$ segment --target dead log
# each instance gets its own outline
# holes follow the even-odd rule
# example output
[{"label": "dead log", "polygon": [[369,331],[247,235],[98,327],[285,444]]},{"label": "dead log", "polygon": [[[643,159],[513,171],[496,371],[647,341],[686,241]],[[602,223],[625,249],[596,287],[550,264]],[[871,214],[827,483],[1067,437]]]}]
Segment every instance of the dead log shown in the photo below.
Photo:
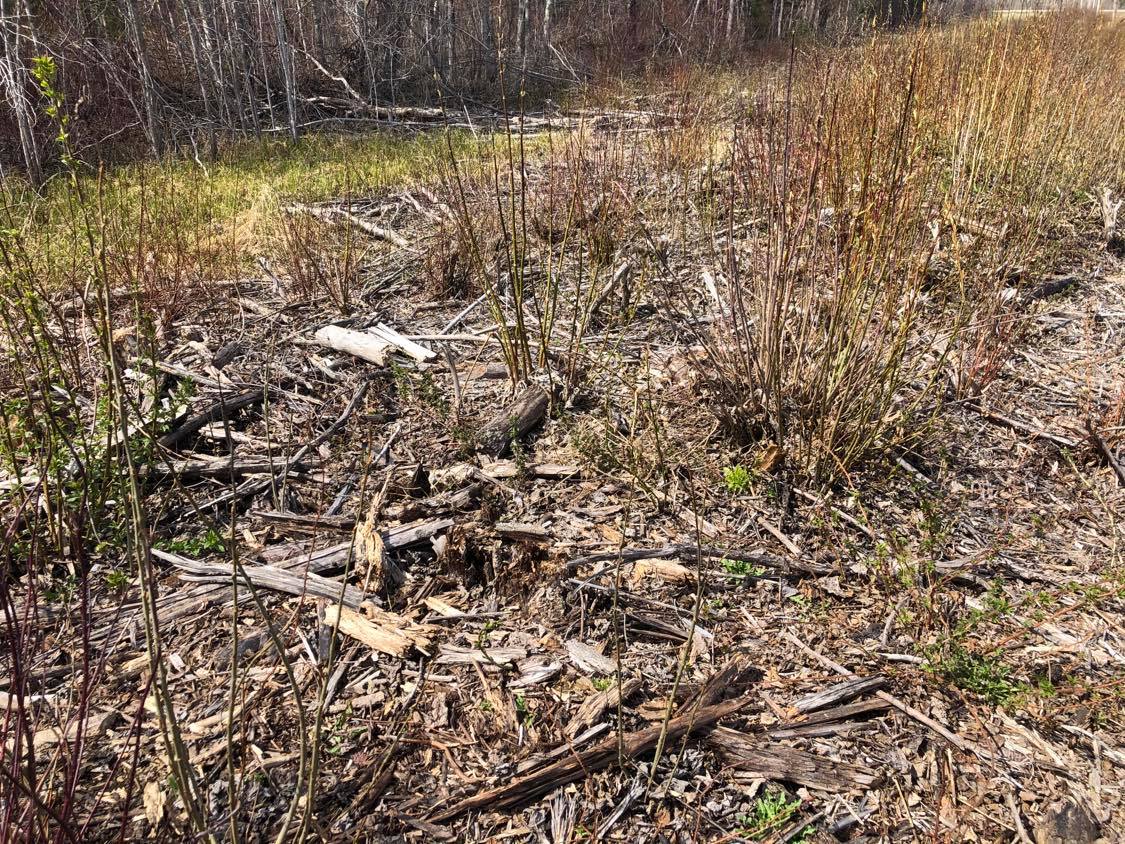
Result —
[{"label": "dead log", "polygon": [[754,776],[769,780],[790,782],[827,792],[840,792],[870,788],[878,781],[878,773],[866,767],[836,761],[780,744],[768,742],[733,729],[718,727],[708,734],[707,743],[716,750],[727,763]]},{"label": "dead log", "polygon": [[255,388],[227,396],[222,396],[202,411],[189,416],[173,429],[159,438],[158,442],[162,447],[171,449],[210,423],[227,419],[240,410],[260,402],[264,395],[263,390]]},{"label": "dead log", "polygon": [[479,792],[458,802],[428,820],[439,823],[446,822],[468,811],[482,809],[501,811],[514,809],[539,798],[562,786],[582,780],[587,776],[617,763],[619,759],[632,759],[655,748],[663,735],[666,746],[689,735],[709,730],[720,720],[744,709],[751,701],[751,694],[713,705],[690,709],[669,721],[666,729],[660,724],[619,736],[610,736],[589,749],[569,756],[518,778],[507,784]]},{"label": "dead log", "polygon": [[547,391],[536,385],[527,385],[515,398],[511,405],[491,421],[482,429],[478,438],[478,450],[498,458],[506,452],[513,441],[525,436],[542,422],[548,411],[550,401]]},{"label": "dead log", "polygon": [[[283,466],[285,461],[281,459],[256,458],[234,459],[219,457],[176,460],[152,465],[152,473],[159,477],[194,478],[204,477],[228,479],[253,474],[271,474]],[[318,458],[289,465],[292,471],[303,471],[319,464]]]},{"label": "dead log", "polygon": [[[365,599],[363,592],[356,588],[310,572],[294,572],[268,565],[245,565],[238,568],[238,578],[240,585],[258,587],[293,595],[319,597],[334,601],[342,599],[346,606],[358,608]],[[184,579],[202,582],[229,582],[234,576],[234,570],[231,564],[199,561],[154,548],[151,554],[158,559],[171,564],[188,575]]]}]

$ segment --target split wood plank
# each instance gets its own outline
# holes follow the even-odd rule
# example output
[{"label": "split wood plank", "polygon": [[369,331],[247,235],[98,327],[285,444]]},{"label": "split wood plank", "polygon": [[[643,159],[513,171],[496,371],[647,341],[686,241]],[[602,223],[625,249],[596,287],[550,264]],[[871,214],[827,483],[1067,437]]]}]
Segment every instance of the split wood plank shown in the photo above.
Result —
[{"label": "split wood plank", "polygon": [[442,645],[439,650],[439,654],[434,664],[471,665],[494,665],[501,666],[511,664],[527,658],[528,654],[525,648],[515,646],[509,647],[463,648],[447,645]]},{"label": "split wood plank", "polygon": [[622,701],[626,700],[642,686],[640,677],[628,677],[621,683],[591,695],[584,700],[566,726],[564,732],[573,739],[600,718],[607,711],[618,706]]},{"label": "split wood plank", "polygon": [[774,739],[832,735],[854,729],[867,723],[856,719],[879,712],[884,712],[890,708],[890,704],[878,698],[875,698],[818,711],[798,721],[787,722],[768,729],[767,734]]},{"label": "split wood plank", "polygon": [[800,713],[808,713],[828,707],[843,704],[884,687],[887,682],[887,678],[881,674],[865,678],[857,677],[831,686],[825,689],[801,698],[793,703],[792,707]]}]

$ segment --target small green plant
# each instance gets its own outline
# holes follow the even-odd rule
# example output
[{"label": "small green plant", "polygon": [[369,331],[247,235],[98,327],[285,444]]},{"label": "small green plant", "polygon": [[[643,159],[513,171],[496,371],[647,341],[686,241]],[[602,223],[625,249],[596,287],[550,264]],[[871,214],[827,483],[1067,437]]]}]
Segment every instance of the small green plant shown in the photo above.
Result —
[{"label": "small green plant", "polygon": [[78,581],[74,575],[68,575],[66,577],[54,580],[44,592],[44,596],[48,603],[55,604],[69,604],[73,598],[77,589]]},{"label": "small green plant", "polygon": [[723,557],[720,564],[724,571],[730,576],[739,578],[750,577],[761,577],[765,575],[766,570],[763,566],[744,560],[733,560]]},{"label": "small green plant", "polygon": [[476,647],[482,650],[490,643],[489,634],[499,627],[499,622],[494,619],[489,619],[483,626],[477,637]]},{"label": "small green plant", "polygon": [[959,688],[977,695],[992,705],[1001,707],[1009,705],[1020,695],[1028,690],[1027,686],[1013,679],[1010,668],[997,659],[986,655],[975,653],[958,642],[946,649],[944,653],[936,653],[930,657],[929,663],[932,670]]},{"label": "small green plant", "polygon": [[724,482],[728,491],[732,494],[736,495],[744,493],[749,489],[751,478],[749,471],[740,464],[735,466],[724,467],[722,471]]},{"label": "small green plant", "polygon": [[130,582],[130,578],[127,572],[121,569],[114,569],[106,573],[105,578],[106,585],[111,589],[117,591],[125,588]]},{"label": "small green plant", "polygon": [[[769,789],[754,802],[751,814],[739,816],[738,820],[741,826],[739,834],[756,841],[772,839],[776,831],[793,818],[801,807],[801,800],[790,801],[788,796],[784,791]],[[811,840],[816,828],[810,825],[803,828],[796,836],[788,840],[796,842],[806,842]]]},{"label": "small green plant", "polygon": [[614,684],[614,679],[610,677],[593,677],[591,680],[592,684],[597,691],[602,692],[610,688]]},{"label": "small green plant", "polygon": [[213,528],[209,528],[205,533],[192,537],[183,537],[159,543],[159,547],[169,552],[193,556],[201,556],[207,553],[225,553],[226,546],[222,536]]},{"label": "small green plant", "polygon": [[527,700],[524,695],[517,694],[515,697],[515,705],[517,716],[525,729],[530,729],[534,722],[537,714],[529,709]]},{"label": "small green plant", "polygon": [[528,476],[528,457],[527,450],[519,440],[518,421],[514,418],[509,421],[509,437],[511,444],[511,452],[516,468],[516,477],[520,480],[526,480]]}]

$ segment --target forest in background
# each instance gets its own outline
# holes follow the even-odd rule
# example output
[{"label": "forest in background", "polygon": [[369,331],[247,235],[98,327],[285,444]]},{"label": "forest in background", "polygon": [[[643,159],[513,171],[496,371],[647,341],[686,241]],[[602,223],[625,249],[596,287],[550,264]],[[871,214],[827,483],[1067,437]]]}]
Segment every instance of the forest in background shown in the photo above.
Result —
[{"label": "forest in background", "polygon": [[[591,0],[155,0],[1,0],[0,13],[0,164],[18,164],[36,181],[40,180],[53,130],[39,111],[39,92],[30,70],[34,56],[52,56],[58,68],[58,86],[73,110],[75,141],[85,150],[144,147],[157,156],[180,147],[195,154],[213,152],[224,134],[286,133],[294,138],[310,127],[341,119],[392,119],[401,104],[463,108],[466,102],[499,105],[500,93],[552,93],[596,75],[611,75],[647,65],[729,60],[766,41],[814,34],[837,40],[877,25],[898,25],[920,17],[920,0]],[[944,0],[927,8],[931,19],[965,11],[972,0]]]}]

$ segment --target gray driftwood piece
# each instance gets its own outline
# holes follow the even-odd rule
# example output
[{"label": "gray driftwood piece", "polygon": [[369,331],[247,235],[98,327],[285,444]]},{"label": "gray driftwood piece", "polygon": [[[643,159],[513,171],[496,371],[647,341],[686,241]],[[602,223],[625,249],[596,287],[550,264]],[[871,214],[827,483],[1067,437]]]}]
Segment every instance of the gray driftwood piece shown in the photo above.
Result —
[{"label": "gray driftwood piece", "polygon": [[[269,565],[244,565],[239,572],[239,580],[248,585],[299,596],[313,596],[332,601],[340,601],[349,608],[358,609],[365,599],[364,593],[356,588],[308,571],[296,572]],[[234,567],[230,564],[199,561],[153,548],[152,555],[158,559],[171,564],[187,574],[187,579],[203,582],[229,581],[234,575]]]},{"label": "gray driftwood piece", "polygon": [[876,675],[866,678],[857,678],[844,681],[817,692],[801,698],[792,704],[793,708],[802,713],[806,713],[829,707],[843,704],[869,693],[879,690],[886,685],[887,679],[884,675]]},{"label": "gray driftwood piece", "polygon": [[314,335],[314,340],[318,343],[334,350],[344,352],[380,366],[385,364],[387,355],[394,347],[384,338],[368,332],[358,331],[334,325],[328,325],[317,330]]},{"label": "gray driftwood piece", "polygon": [[525,436],[542,422],[547,413],[550,401],[547,392],[537,385],[526,385],[516,396],[511,404],[495,417],[481,430],[478,440],[478,450],[494,457],[499,457],[507,451],[512,442]]}]

